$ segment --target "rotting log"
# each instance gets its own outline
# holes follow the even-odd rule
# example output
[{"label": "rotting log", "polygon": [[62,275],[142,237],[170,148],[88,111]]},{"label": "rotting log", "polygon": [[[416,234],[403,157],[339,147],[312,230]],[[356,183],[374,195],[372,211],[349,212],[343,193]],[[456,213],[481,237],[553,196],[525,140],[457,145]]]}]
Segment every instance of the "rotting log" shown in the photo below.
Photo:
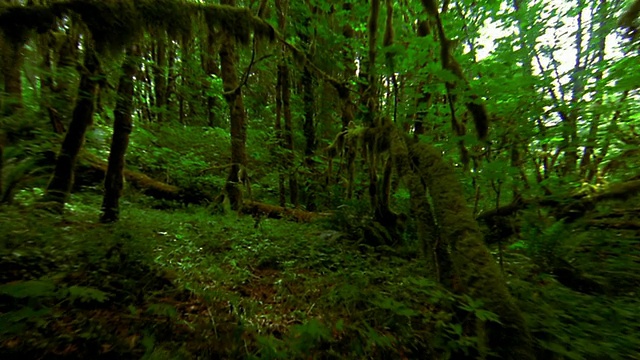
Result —
[{"label": "rotting log", "polygon": [[[124,169],[124,177],[128,183],[145,195],[153,197],[157,199],[179,201],[190,204],[202,204],[216,202],[218,198],[209,194],[191,194],[187,191],[176,186],[167,184],[156,180],[142,173]],[[309,222],[327,217],[331,215],[330,213],[322,213],[312,212],[267,204],[255,201],[244,201],[240,213],[258,218],[284,219],[299,222]],[[87,172],[92,172],[91,178],[95,178],[98,183],[107,171],[107,163],[93,156],[85,154],[81,162],[78,167],[78,171]]]},{"label": "rotting log", "polygon": [[[142,193],[155,198],[163,200],[169,200],[184,201],[190,203],[202,203],[209,199],[201,199],[201,201],[191,201],[194,199],[185,199],[183,193],[179,187],[158,181],[142,173],[124,169],[123,173],[126,181]],[[79,167],[79,172],[88,171],[96,173],[95,178],[102,177],[106,174],[108,164],[104,161],[93,156],[85,154]]]},{"label": "rotting log", "polygon": [[245,201],[240,212],[247,215],[252,215],[258,219],[262,217],[276,219],[285,219],[300,222],[309,222],[330,216],[330,213],[323,213],[311,212],[293,208],[286,208],[281,206],[277,206],[254,201]]},{"label": "rotting log", "polygon": [[[506,227],[502,226],[505,218],[511,217],[531,206],[540,207],[546,207],[553,210],[549,214],[558,220],[563,220],[568,223],[573,222],[583,217],[590,211],[594,209],[597,204],[603,201],[615,200],[622,201],[626,200],[640,193],[640,176],[636,176],[627,181],[611,185],[594,193],[580,193],[567,195],[563,198],[556,197],[552,198],[517,199],[511,203],[495,209],[489,210],[478,215],[476,219],[480,222],[486,224],[490,228],[501,227],[500,238],[507,238],[517,232],[519,226],[512,226]],[[500,239],[488,239],[494,242]]]}]

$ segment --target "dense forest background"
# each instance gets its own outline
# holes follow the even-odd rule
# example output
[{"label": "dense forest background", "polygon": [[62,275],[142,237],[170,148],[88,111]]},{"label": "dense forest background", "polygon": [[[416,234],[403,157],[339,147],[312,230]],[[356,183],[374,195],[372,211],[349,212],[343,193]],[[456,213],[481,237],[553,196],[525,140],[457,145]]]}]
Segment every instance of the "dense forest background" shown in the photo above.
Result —
[{"label": "dense forest background", "polygon": [[640,49],[637,37],[640,1],[419,0],[219,0],[0,0],[0,353],[3,358],[196,359],[635,359],[640,358],[640,128]]}]

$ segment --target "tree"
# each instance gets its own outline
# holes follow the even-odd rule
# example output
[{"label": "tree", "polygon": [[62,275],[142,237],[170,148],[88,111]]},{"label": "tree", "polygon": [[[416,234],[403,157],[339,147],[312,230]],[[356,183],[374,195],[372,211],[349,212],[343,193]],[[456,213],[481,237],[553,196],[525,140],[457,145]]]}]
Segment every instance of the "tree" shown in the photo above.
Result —
[{"label": "tree", "polygon": [[91,39],[85,38],[84,47],[84,62],[79,85],[77,99],[73,113],[72,119],[57,157],[55,168],[46,190],[43,202],[53,202],[55,211],[62,212],[64,205],[68,199],[72,188],[74,171],[77,158],[84,141],[88,127],[92,124],[97,94],[101,80],[102,72],[99,59],[94,49],[94,45]]},{"label": "tree", "polygon": [[112,222],[118,220],[119,214],[119,201],[123,188],[124,176],[125,156],[129,142],[129,135],[132,130],[132,118],[134,87],[134,78],[138,70],[138,59],[139,55],[137,46],[134,45],[126,52],[122,67],[122,74],[120,77],[117,92],[117,97],[114,115],[113,135],[109,155],[108,167],[105,176],[105,190],[102,208],[101,222]]},{"label": "tree", "polygon": [[[237,210],[242,206],[242,193],[241,184],[248,182],[246,146],[247,131],[247,119],[243,101],[242,91],[242,87],[238,79],[237,70],[237,65],[238,57],[236,49],[236,40],[231,33],[222,33],[223,39],[220,51],[221,71],[221,75],[225,92],[225,99],[229,108],[230,114],[231,132],[231,149],[230,168],[225,189],[227,195],[232,209]],[[223,0],[222,5],[235,6],[235,0]]]}]

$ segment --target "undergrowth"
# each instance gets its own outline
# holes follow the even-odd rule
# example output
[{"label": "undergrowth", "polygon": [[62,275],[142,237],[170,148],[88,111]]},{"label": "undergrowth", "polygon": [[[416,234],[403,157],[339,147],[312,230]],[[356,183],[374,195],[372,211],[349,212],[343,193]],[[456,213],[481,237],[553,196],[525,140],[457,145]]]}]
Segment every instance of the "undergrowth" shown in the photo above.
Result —
[{"label": "undergrowth", "polygon": [[[256,228],[253,218],[215,214],[207,207],[164,206],[165,210],[153,210],[153,201],[129,195],[120,223],[98,225],[99,191],[74,193],[63,218],[31,209],[29,198],[38,196],[36,190],[15,194],[24,205],[3,206],[0,211],[0,281],[0,357],[5,358],[109,358],[178,359],[207,358],[244,359],[347,358],[425,358],[430,359],[473,358],[478,354],[479,340],[474,335],[475,320],[499,321],[495,315],[483,309],[480,301],[448,292],[430,279],[420,259],[353,241],[357,234],[320,224],[302,224],[265,218]],[[535,337],[540,359],[626,359],[638,356],[638,303],[630,268],[638,252],[637,243],[620,236],[617,247],[632,258],[614,257],[603,244],[610,232],[579,233],[564,225],[557,225],[545,233],[523,232],[530,235],[505,253],[507,279]],[[539,252],[561,254],[595,276],[610,276],[614,271],[626,290],[602,294],[586,294],[566,288],[534,261]],[[555,240],[567,232],[578,237],[562,249]],[[625,258],[627,270],[617,265]]]},{"label": "undergrowth", "polygon": [[347,240],[343,233],[320,226],[265,219],[256,230],[250,217],[212,215],[205,206],[160,211],[128,204],[118,224],[102,225],[95,223],[99,201],[97,194],[87,192],[74,195],[63,219],[20,206],[4,207],[0,213],[2,246],[0,263],[4,285],[0,286],[0,342],[3,356],[21,354],[36,358],[134,357],[155,358],[187,358],[202,357],[282,359],[315,357],[319,358],[410,357],[427,354],[434,358],[447,358],[447,354],[472,352],[478,341],[464,330],[467,323],[475,316],[468,306],[469,299],[453,295],[432,282],[416,262],[362,248]]}]

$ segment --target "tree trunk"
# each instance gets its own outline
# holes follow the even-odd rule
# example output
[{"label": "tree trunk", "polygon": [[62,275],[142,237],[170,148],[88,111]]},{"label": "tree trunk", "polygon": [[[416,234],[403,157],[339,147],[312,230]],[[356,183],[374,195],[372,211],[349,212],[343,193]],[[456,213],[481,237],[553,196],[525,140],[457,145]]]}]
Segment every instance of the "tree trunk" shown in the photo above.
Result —
[{"label": "tree trunk", "polygon": [[166,73],[167,69],[167,58],[166,39],[166,35],[163,31],[162,36],[159,36],[155,42],[156,46],[155,47],[155,64],[153,68],[154,73],[155,101],[156,121],[160,123],[164,121],[164,114],[166,113],[167,99],[167,77]]},{"label": "tree trunk", "polygon": [[[221,75],[223,82],[223,87],[226,94],[225,99],[229,107],[230,112],[231,152],[231,163],[230,170],[225,188],[232,209],[237,210],[242,206],[243,199],[242,190],[239,183],[246,181],[246,114],[243,102],[242,92],[239,84],[236,66],[238,59],[236,51],[236,39],[230,34],[223,34],[224,39],[219,53],[221,61]],[[236,0],[222,0],[220,4],[232,6],[235,6]]]},{"label": "tree trunk", "polygon": [[[605,59],[606,37],[608,34],[606,25],[609,11],[606,0],[600,0],[599,2],[592,5],[592,21],[589,36],[589,43],[588,47],[594,47],[593,43],[597,43],[597,50],[596,55],[597,61],[596,66],[599,64],[604,64]],[[583,181],[590,181],[589,173],[594,173],[592,164],[596,164],[595,153],[595,149],[598,148],[598,131],[602,115],[600,112],[596,112],[591,120],[589,132],[580,163],[580,176]],[[598,91],[594,95],[594,102],[598,108],[603,105],[604,94]],[[596,84],[600,83],[604,75],[603,69],[599,68],[594,75],[594,80]],[[597,28],[593,25],[597,23]]]},{"label": "tree trunk", "polygon": [[274,127],[276,142],[274,157],[277,164],[278,178],[278,185],[279,205],[283,208],[286,204],[286,191],[284,171],[284,167],[281,161],[277,160],[281,157],[278,154],[281,148],[284,148],[283,143],[282,120],[282,78],[279,66],[277,70],[276,91],[275,97],[276,105],[276,117]]},{"label": "tree trunk", "polygon": [[3,62],[4,94],[2,112],[5,116],[10,116],[19,110],[23,108],[22,95],[22,88],[21,77],[22,65],[24,61],[23,52],[23,43],[20,41],[11,41],[8,39],[4,41]]},{"label": "tree trunk", "polygon": [[[58,31],[57,24],[53,27],[49,33],[42,35],[43,40],[40,51],[43,55],[43,66],[44,72],[42,76],[42,91],[44,99],[43,105],[48,114],[52,128],[55,133],[62,134],[66,131],[73,108],[74,100],[73,90],[75,87],[75,66],[77,58],[77,45],[79,36],[76,23],[71,22],[62,41],[61,45],[56,44],[58,36],[64,34]],[[57,54],[54,52],[58,49]]]},{"label": "tree trunk", "polygon": [[[209,77],[213,75],[220,76],[219,65],[215,60],[214,54],[216,53],[215,35],[209,32],[202,38],[202,46],[203,50],[201,56],[201,62],[203,70]],[[216,119],[214,110],[217,106],[216,99],[211,93],[209,87],[209,81],[205,81],[206,87],[205,86],[206,102],[207,122],[209,127],[219,127],[222,125]]]},{"label": "tree trunk", "polygon": [[575,45],[576,51],[575,66],[571,74],[572,90],[570,109],[568,116],[563,122],[563,144],[565,156],[565,163],[563,175],[573,175],[577,169],[578,155],[578,119],[580,115],[579,102],[583,95],[585,87],[585,67],[588,65],[582,61],[583,55],[583,27],[582,14],[583,4],[582,0],[578,0],[577,5],[578,10],[577,21],[577,28],[575,34]]},{"label": "tree trunk", "polygon": [[[280,93],[275,96],[281,101],[279,109],[282,111],[282,117],[284,120],[284,127],[281,138],[285,155],[282,164],[288,176],[290,201],[296,209],[298,206],[298,189],[297,174],[293,171],[294,157],[293,127],[292,123],[291,104],[291,85],[289,69],[286,61],[286,48],[281,46],[280,62],[277,67],[278,79],[277,89]],[[281,33],[285,35],[288,8],[289,2],[278,0],[276,4],[278,15],[278,28]]]},{"label": "tree trunk", "polygon": [[56,209],[51,209],[61,212],[66,201],[67,201],[73,182],[73,176],[76,159],[84,141],[87,129],[91,124],[94,111],[94,104],[97,93],[99,81],[99,77],[101,73],[98,59],[91,44],[87,41],[85,45],[84,68],[78,89],[78,95],[69,129],[66,134],[56,161],[54,172],[45,192],[44,201],[57,203]]},{"label": "tree trunk", "polygon": [[4,176],[4,149],[6,141],[6,135],[3,130],[0,130],[0,199],[4,199],[6,196],[5,197],[5,192],[3,180]]},{"label": "tree trunk", "polygon": [[[305,66],[303,70],[302,78],[304,110],[304,117],[303,132],[306,140],[305,149],[305,164],[309,174],[315,174],[315,162],[312,158],[316,150],[317,143],[315,131],[314,116],[314,87],[313,89],[314,77],[310,70]],[[313,212],[316,208],[315,200],[317,188],[316,179],[310,179],[307,184],[306,199],[306,209]]]},{"label": "tree trunk", "polygon": [[[532,340],[521,313],[506,287],[506,283],[493,257],[484,244],[482,234],[478,225],[465,201],[463,190],[452,167],[444,161],[438,150],[423,143],[415,143],[410,150],[411,156],[420,176],[425,182],[431,196],[436,222],[439,226],[442,242],[450,247],[451,270],[454,284],[459,283],[453,290],[467,294],[473,298],[482,300],[486,309],[498,315],[501,323],[489,322],[481,324],[484,328],[488,342],[488,347],[497,354],[497,358],[519,360],[534,359]],[[443,272],[449,271],[439,264]]]},{"label": "tree trunk", "polygon": [[125,155],[129,142],[129,136],[132,130],[132,115],[134,88],[133,78],[136,74],[138,67],[138,59],[137,48],[134,44],[127,52],[122,67],[122,74],[119,80],[114,116],[113,134],[107,170],[104,183],[105,189],[102,205],[102,213],[100,221],[104,223],[117,221],[119,217],[119,200],[122,193],[124,178]]},{"label": "tree trunk", "polygon": [[[367,80],[361,84],[361,94],[360,107],[363,112],[362,116],[369,128],[374,128],[380,125],[380,119],[378,111],[376,57],[377,57],[377,43],[378,21],[380,10],[380,0],[372,0],[368,24],[368,40],[369,44],[368,55],[363,71],[359,76]],[[377,168],[379,162],[378,141],[380,136],[376,135],[367,141],[368,157],[364,159],[367,163],[369,179],[369,194],[371,209],[377,221],[385,220],[378,215],[385,213],[380,208]]]},{"label": "tree trunk", "polygon": [[294,207],[298,208],[298,190],[297,175],[294,170],[294,154],[293,131],[291,108],[290,102],[291,96],[291,87],[288,66],[284,63],[279,66],[282,78],[282,106],[284,122],[284,126],[283,137],[285,149],[287,150],[286,157],[286,162],[285,166],[289,177],[289,184],[290,200]]}]

